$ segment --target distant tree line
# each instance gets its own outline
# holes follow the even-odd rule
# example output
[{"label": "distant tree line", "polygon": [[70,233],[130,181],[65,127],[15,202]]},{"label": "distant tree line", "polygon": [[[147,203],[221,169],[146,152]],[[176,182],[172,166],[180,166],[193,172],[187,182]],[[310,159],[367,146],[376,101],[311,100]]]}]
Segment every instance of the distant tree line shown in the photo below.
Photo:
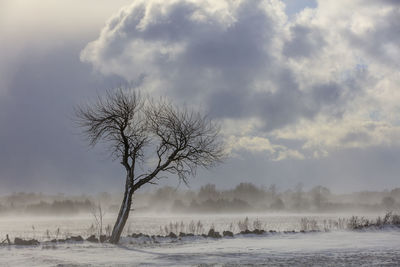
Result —
[{"label": "distant tree line", "polygon": [[400,187],[389,191],[366,191],[347,194],[334,194],[327,187],[321,186],[316,186],[308,190],[304,190],[302,184],[298,184],[294,188],[283,191],[279,191],[275,185],[267,187],[260,187],[250,183],[241,183],[234,188],[227,190],[218,190],[214,184],[208,184],[201,187],[198,191],[188,190],[179,190],[173,187],[167,186],[162,187],[151,193],[138,195],[134,202],[136,203],[135,208],[141,211],[148,211],[186,213],[215,213],[224,212],[228,213],[233,212],[276,212],[280,211],[293,212],[324,212],[347,211],[371,211],[394,210],[399,209],[400,199]]},{"label": "distant tree line", "polygon": [[49,215],[68,214],[87,213],[91,211],[95,204],[93,197],[84,195],[78,196],[66,196],[62,194],[52,195],[48,195],[41,193],[31,193],[19,192],[6,196],[0,197],[0,213],[8,213],[28,215]]},{"label": "distant tree line", "polygon": [[46,202],[42,201],[38,203],[34,204],[26,205],[25,212],[29,214],[41,214],[45,215],[58,214],[75,214],[81,212],[87,212],[94,208],[94,204],[87,199],[84,201],[80,201],[66,200],[58,201],[56,200],[51,203]]},{"label": "distant tree line", "polygon": [[[334,194],[327,188],[323,186],[316,186],[306,191],[300,183],[291,189],[281,191],[274,185],[267,187],[262,187],[249,183],[242,183],[231,189],[220,190],[213,184],[204,185],[198,190],[191,190],[167,186],[160,187],[155,190],[136,194],[133,200],[133,208],[140,213],[156,212],[160,213],[218,213],[222,212],[229,213],[272,212],[317,212],[362,211],[369,212],[396,211],[400,211],[400,188],[382,191],[365,191],[346,194]],[[86,195],[74,196],[66,196],[61,194],[53,195],[47,195],[39,193],[26,193],[22,192],[0,197],[0,213],[8,213],[15,212],[27,214],[67,214],[88,213],[99,202],[108,213],[117,212],[119,207],[120,196],[104,192],[93,196]]]}]

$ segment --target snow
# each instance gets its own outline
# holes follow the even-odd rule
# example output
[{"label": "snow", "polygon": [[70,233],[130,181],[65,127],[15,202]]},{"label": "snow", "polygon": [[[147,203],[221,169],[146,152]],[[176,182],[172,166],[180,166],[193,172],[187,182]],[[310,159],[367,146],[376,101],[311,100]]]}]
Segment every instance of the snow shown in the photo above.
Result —
[{"label": "snow", "polygon": [[276,265],[337,266],[384,265],[393,266],[400,265],[400,230],[382,230],[380,231],[365,231],[361,232],[339,231],[324,233],[269,234],[261,236],[237,236],[233,238],[212,239],[193,237],[187,237],[182,240],[158,243],[142,242],[130,244],[131,238],[123,238],[121,244],[117,245],[107,244],[95,244],[87,242],[81,242],[60,244],[44,243],[36,247],[0,247],[0,266],[7,266],[146,266],[186,266],[203,264],[208,265],[235,265],[254,264]]},{"label": "snow", "polygon": [[[142,233],[152,235],[167,234],[160,231],[160,227],[163,228],[171,223],[182,222],[186,227],[192,220],[196,223],[200,220],[204,227],[204,233],[207,233],[212,225],[216,231],[230,230],[234,232],[239,232],[238,223],[248,217],[251,224],[256,218],[262,222],[262,228],[266,230],[285,231],[300,230],[300,218],[305,217],[311,219],[315,219],[322,226],[324,220],[343,218],[349,218],[352,214],[286,214],[280,213],[258,214],[235,214],[229,215],[225,214],[205,215],[166,215],[162,214],[152,215],[139,215],[134,212],[132,212],[125,226],[123,235],[135,233]],[[92,214],[85,214],[77,216],[54,216],[45,217],[33,216],[29,217],[13,216],[6,216],[0,217],[0,239],[9,233],[10,237],[34,238],[40,241],[56,238],[55,233],[59,230],[58,238],[65,238],[69,235],[77,235],[88,236],[94,233],[89,233],[90,226],[95,223]],[[110,225],[112,227],[118,214],[107,213],[104,218],[104,226]],[[373,219],[384,214],[355,214]],[[47,238],[47,232],[50,232],[50,238]],[[232,223],[233,229],[229,229]]]},{"label": "snow", "polygon": [[[146,237],[134,238],[122,237],[120,245],[90,243],[86,242],[51,243],[46,241],[55,238],[55,229],[61,229],[58,238],[64,238],[69,235],[82,235],[85,239],[88,235],[88,230],[94,219],[90,215],[77,217],[0,217],[0,242],[8,233],[12,241],[16,237],[39,239],[42,243],[37,247],[17,246],[0,246],[0,266],[144,266],[157,266],[224,265],[264,265],[299,266],[358,266],[362,265],[371,266],[400,266],[400,229],[388,228],[384,230],[342,231],[307,233],[268,233],[264,235],[237,235],[232,238],[217,239],[198,237],[184,237],[178,240],[171,238],[159,238],[153,239]],[[232,223],[237,229],[237,222],[247,216],[251,222],[257,219],[262,220],[264,230],[299,230],[300,218],[304,217],[316,219],[320,223],[326,219],[351,216],[344,214],[339,215],[285,214],[243,215],[221,215],[165,216],[161,215],[153,216],[132,214],[125,228],[131,232],[160,235],[160,228],[172,222],[183,222],[186,226],[191,220],[203,222],[205,232],[214,224],[216,231],[227,230]],[[115,222],[115,214],[107,214],[105,224]],[[379,214],[369,215],[373,219]]]}]

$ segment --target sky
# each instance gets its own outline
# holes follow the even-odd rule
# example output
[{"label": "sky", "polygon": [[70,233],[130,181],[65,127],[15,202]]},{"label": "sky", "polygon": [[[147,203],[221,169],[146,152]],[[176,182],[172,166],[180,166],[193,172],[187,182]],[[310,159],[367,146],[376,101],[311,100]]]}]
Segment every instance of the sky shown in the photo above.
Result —
[{"label": "sky", "polygon": [[[222,133],[229,155],[225,162],[212,170],[201,170],[189,181],[192,189],[208,183],[214,183],[220,188],[230,188],[241,182],[251,182],[261,186],[275,184],[282,190],[293,188],[301,182],[305,188],[323,184],[336,192],[391,189],[400,186],[400,89],[400,2],[395,0],[264,0],[207,0],[203,1],[181,0],[166,1],[150,0],[88,0],[84,1],[72,0],[0,0],[0,166],[0,193],[19,191],[79,193],[123,190],[124,170],[117,161],[113,161],[102,146],[90,149],[73,122],[73,106],[89,101],[106,90],[127,84],[153,96],[166,96],[177,104],[200,110],[222,125]],[[171,177],[160,184],[178,185],[178,178]]]}]

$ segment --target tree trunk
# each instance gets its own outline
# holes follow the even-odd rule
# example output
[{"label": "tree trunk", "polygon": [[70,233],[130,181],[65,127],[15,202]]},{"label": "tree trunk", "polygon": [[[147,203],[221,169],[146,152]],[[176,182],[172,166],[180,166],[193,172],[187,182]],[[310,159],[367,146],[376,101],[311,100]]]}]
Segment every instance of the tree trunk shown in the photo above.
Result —
[{"label": "tree trunk", "polygon": [[110,240],[110,243],[116,244],[118,243],[123,230],[127,220],[128,219],[131,208],[132,197],[133,193],[133,189],[129,182],[129,178],[127,178],[127,180],[125,188],[124,198],[122,203],[120,209],[116,222],[114,226]]}]

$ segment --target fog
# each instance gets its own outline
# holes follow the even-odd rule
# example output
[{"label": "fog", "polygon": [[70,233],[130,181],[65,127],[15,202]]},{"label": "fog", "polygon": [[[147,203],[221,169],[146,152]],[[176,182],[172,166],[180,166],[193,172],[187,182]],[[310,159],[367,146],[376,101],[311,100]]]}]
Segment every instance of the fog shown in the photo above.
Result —
[{"label": "fog", "polygon": [[[241,183],[230,189],[219,189],[213,184],[204,185],[198,190],[193,190],[168,186],[153,187],[150,191],[135,193],[133,201],[133,214],[175,214],[179,215],[204,214],[219,214],[223,213],[232,214],[246,214],[253,213],[262,214],[282,212],[287,213],[341,213],[345,212],[362,213],[370,212],[375,213],[397,210],[400,202],[400,188],[382,191],[364,191],[345,194],[332,193],[327,187],[317,186],[307,190],[303,189],[303,185],[299,184],[292,188],[284,191],[278,190],[276,186],[260,187],[250,183]],[[104,192],[93,195],[86,194],[76,195],[32,193],[20,192],[0,196],[0,214],[4,219],[7,215],[40,216],[49,216],[89,214],[100,205],[108,214],[117,213],[121,202],[121,195]]]}]

